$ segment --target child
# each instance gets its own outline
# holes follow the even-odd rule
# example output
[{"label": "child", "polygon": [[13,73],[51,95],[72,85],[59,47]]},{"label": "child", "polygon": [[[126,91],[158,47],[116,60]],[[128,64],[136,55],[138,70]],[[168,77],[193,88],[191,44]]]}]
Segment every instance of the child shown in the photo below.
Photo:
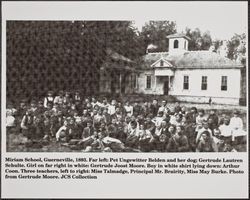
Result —
[{"label": "child", "polygon": [[141,107],[138,103],[137,101],[134,102],[133,110],[133,114],[136,118],[140,113],[141,115]]},{"label": "child", "polygon": [[34,131],[34,117],[33,113],[31,109],[29,109],[23,117],[21,122],[21,126],[22,132],[24,135],[25,136],[29,139],[31,139],[32,135]]},{"label": "child", "polygon": [[37,112],[37,105],[35,100],[32,100],[30,104],[30,110],[32,111],[33,115],[36,115],[37,114],[36,110]]},{"label": "child", "polygon": [[69,136],[68,133],[68,122],[69,121],[65,120],[63,126],[62,125],[56,133],[56,141],[61,141],[65,142],[68,141]]},{"label": "child", "polygon": [[138,146],[139,136],[139,132],[137,126],[137,122],[134,120],[130,122],[131,126],[131,130],[130,128],[126,141],[126,145],[129,147],[133,148],[137,148]]},{"label": "child", "polygon": [[202,127],[202,123],[205,119],[206,121],[206,117],[204,116],[205,112],[203,109],[200,109],[198,112],[198,116],[196,118],[196,130],[194,131],[198,132]]},{"label": "child", "polygon": [[125,104],[124,108],[126,113],[126,116],[130,116],[130,118],[133,114],[133,106],[131,105],[130,104],[128,100]]},{"label": "child", "polygon": [[87,126],[83,129],[82,138],[83,139],[87,138],[92,135],[93,135],[94,131],[94,128],[92,126],[92,122],[90,119],[89,122],[88,120],[86,124]]},{"label": "child", "polygon": [[146,130],[144,125],[142,124],[141,123],[139,130],[139,149],[144,152],[148,152],[151,151],[151,146],[150,148],[149,144],[150,139],[151,141],[152,135],[149,130]]},{"label": "child", "polygon": [[210,133],[207,131],[205,131],[201,134],[202,140],[200,140],[197,146],[196,151],[197,152],[213,152],[215,151],[213,147],[213,142],[211,136],[210,138]]},{"label": "child", "polygon": [[230,124],[229,124],[232,129],[232,141],[234,142],[238,136],[239,137],[246,136],[246,131],[243,130],[243,122],[241,118],[239,117],[239,113],[236,109],[233,113],[233,117],[230,120]]},{"label": "child", "polygon": [[76,101],[81,102],[82,100],[80,94],[80,92],[78,91],[76,91],[73,97],[73,101],[76,102]]},{"label": "child", "polygon": [[213,130],[209,129],[208,122],[205,118],[202,123],[202,126],[200,127],[196,137],[196,144],[198,144],[200,139],[202,139],[201,136],[201,135],[204,131],[208,131],[210,135],[210,138],[214,137],[213,136],[212,131]]},{"label": "child", "polygon": [[46,97],[44,99],[44,104],[43,104],[46,109],[49,101],[50,102],[53,104],[54,100],[54,99],[52,91],[48,91],[48,93]]},{"label": "child", "polygon": [[164,115],[163,111],[159,111],[156,117],[152,119],[153,120],[151,121],[155,123],[155,126],[160,126],[162,121],[166,118],[164,117],[163,113]]},{"label": "child", "polygon": [[218,127],[219,119],[216,113],[216,109],[212,109],[211,111],[210,109],[210,113],[208,117],[208,121],[210,118],[212,121],[211,120],[212,124],[212,131],[213,129]]},{"label": "child", "polygon": [[62,105],[64,101],[64,93],[61,89],[61,91],[59,91],[59,95],[54,98],[54,102],[52,103],[58,103],[56,104]]},{"label": "child", "polygon": [[112,100],[111,103],[111,104],[108,108],[108,113],[112,116],[114,114],[115,114],[116,109],[115,111],[116,107],[116,100]]},{"label": "child", "polygon": [[222,138],[224,141],[226,143],[231,145],[232,139],[232,129],[230,125],[229,126],[230,121],[229,118],[224,118],[223,122],[224,120],[224,123],[223,124],[219,126],[219,128]]},{"label": "child", "polygon": [[188,152],[189,150],[189,146],[187,137],[183,134],[184,130],[183,126],[177,126],[176,129],[176,133],[171,137],[167,146],[167,151],[170,152]]}]

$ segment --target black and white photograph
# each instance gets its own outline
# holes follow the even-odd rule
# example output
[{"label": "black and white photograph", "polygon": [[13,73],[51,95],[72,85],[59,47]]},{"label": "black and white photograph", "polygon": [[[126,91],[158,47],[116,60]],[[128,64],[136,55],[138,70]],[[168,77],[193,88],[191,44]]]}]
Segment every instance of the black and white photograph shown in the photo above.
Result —
[{"label": "black and white photograph", "polygon": [[79,21],[6,21],[7,53],[7,82],[6,101],[7,152],[51,152],[189,152],[225,152],[246,151],[246,34],[235,29],[229,37],[216,38],[215,33],[200,29],[198,23],[196,28],[190,28],[187,22],[185,29],[178,30],[178,23],[167,19],[143,21],[139,25],[137,21]]},{"label": "black and white photograph", "polygon": [[76,1],[4,1],[1,5],[1,106],[1,184],[0,193],[1,198],[21,199],[66,198],[74,199],[93,198],[116,199],[174,199],[178,198],[189,199],[249,198],[249,149],[248,36],[248,6],[247,1]]}]

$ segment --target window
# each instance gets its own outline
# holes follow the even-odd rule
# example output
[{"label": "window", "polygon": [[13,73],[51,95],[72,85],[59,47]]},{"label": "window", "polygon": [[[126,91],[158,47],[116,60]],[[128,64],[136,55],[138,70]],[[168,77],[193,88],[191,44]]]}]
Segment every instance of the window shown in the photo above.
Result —
[{"label": "window", "polygon": [[184,48],[186,51],[186,40],[184,43]]},{"label": "window", "polygon": [[164,66],[164,61],[162,59],[160,62],[160,66]]},{"label": "window", "polygon": [[184,76],[183,87],[184,90],[188,90],[189,88],[189,76]]},{"label": "window", "polygon": [[136,73],[133,77],[133,88],[137,88],[137,76]]},{"label": "window", "polygon": [[207,90],[207,76],[202,76],[201,90]]},{"label": "window", "polygon": [[151,76],[146,76],[146,88],[149,89],[151,88]]},{"label": "window", "polygon": [[227,91],[227,76],[222,76],[221,79],[221,90],[223,91]]},{"label": "window", "polygon": [[179,42],[180,41],[176,40],[174,42],[174,48],[178,48]]}]

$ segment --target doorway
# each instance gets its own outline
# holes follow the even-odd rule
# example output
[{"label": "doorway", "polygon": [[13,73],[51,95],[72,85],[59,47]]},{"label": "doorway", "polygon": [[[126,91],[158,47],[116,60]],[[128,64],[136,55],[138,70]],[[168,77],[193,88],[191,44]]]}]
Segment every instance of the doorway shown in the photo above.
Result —
[{"label": "doorway", "polygon": [[169,91],[169,77],[167,76],[166,80],[164,82],[164,95],[168,95]]}]

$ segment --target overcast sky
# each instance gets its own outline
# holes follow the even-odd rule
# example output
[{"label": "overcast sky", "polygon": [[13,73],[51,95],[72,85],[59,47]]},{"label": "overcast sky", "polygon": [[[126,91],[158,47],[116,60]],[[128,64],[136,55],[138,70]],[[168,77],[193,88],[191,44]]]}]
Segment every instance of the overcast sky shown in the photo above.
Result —
[{"label": "overcast sky", "polygon": [[240,34],[247,31],[248,13],[247,7],[248,3],[247,1],[240,1],[217,2],[213,1],[207,2],[199,2],[195,1],[191,2],[179,1],[180,2],[158,1],[125,1],[121,2],[115,1],[96,2],[84,1],[71,2],[67,1],[59,2],[48,1],[44,2],[39,1],[35,2],[24,1],[18,2],[9,1],[7,2],[3,2],[3,7],[2,11],[3,15],[3,21],[8,19],[13,20],[87,20],[134,20],[139,29],[144,25],[146,21],[153,20],[168,20],[176,22],[178,32],[184,31],[187,26],[193,29],[197,27],[203,32],[209,30],[213,39],[229,39],[236,33]]},{"label": "overcast sky", "polygon": [[144,15],[148,19],[138,18],[135,20],[135,24],[140,30],[143,25],[150,19],[164,20],[164,19],[168,20],[175,21],[177,25],[177,31],[179,32],[184,31],[187,26],[193,29],[197,27],[203,32],[209,30],[213,39],[229,39],[236,33],[240,34],[247,31],[247,2],[178,2],[170,2],[165,6],[157,9],[160,12],[164,12],[164,17],[160,14],[155,15],[155,13],[150,14],[150,13]]}]

